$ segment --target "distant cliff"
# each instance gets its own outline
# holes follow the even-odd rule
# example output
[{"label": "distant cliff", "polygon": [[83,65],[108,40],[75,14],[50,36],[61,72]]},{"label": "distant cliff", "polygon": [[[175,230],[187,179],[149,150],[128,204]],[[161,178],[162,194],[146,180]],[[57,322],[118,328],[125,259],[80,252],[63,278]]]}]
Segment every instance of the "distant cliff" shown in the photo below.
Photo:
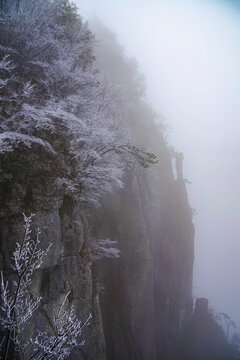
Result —
[{"label": "distant cliff", "polygon": [[[121,253],[120,258],[113,262],[105,262],[102,278],[104,289],[100,296],[100,300],[108,359],[178,359],[181,351],[182,331],[190,319],[192,312],[192,275],[194,256],[194,229],[192,221],[192,211],[189,205],[183,175],[183,155],[177,153],[167,145],[163,133],[159,129],[155,121],[156,116],[146,104],[139,103],[137,108],[131,111],[126,122],[130,132],[135,141],[156,154],[159,162],[147,169],[129,171],[125,178],[125,185],[124,189],[110,197],[105,198],[93,226],[98,237],[108,237],[118,242]],[[135,63],[125,58],[113,35],[96,19],[90,26],[97,35],[98,45],[96,49],[97,61],[108,78],[123,85],[130,97],[134,77],[132,68]],[[118,59],[109,66],[109,59]]]},{"label": "distant cliff", "polygon": [[192,294],[193,241],[194,231],[192,220],[192,213],[187,201],[187,197],[183,180],[179,179],[174,180],[171,167],[171,157],[166,147],[159,155],[159,164],[150,170],[139,174],[128,174],[126,181],[126,187],[118,194],[104,200],[94,226],[95,232],[101,237],[108,237],[118,241],[121,252],[120,258],[113,261],[106,261],[96,272],[101,274],[104,289],[100,295],[100,299],[107,354],[107,359],[178,359],[181,351],[181,339],[184,328],[191,318],[192,310]]},{"label": "distant cliff", "polygon": [[185,341],[182,345],[183,349],[183,358],[187,360],[193,359],[200,360],[227,360],[236,359],[235,357],[233,348],[228,343],[223,330],[216,322],[213,317],[208,308],[208,300],[204,298],[201,298],[196,300],[195,310],[191,320],[186,329],[185,337]]}]

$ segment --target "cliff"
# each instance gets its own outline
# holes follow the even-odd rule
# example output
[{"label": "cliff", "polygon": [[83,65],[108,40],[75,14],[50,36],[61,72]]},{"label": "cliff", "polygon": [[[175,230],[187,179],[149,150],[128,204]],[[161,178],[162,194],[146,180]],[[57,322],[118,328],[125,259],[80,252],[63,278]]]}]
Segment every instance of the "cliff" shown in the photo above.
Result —
[{"label": "cliff", "polygon": [[[90,312],[94,317],[90,327],[85,329],[84,338],[88,339],[86,345],[75,353],[73,351],[73,358],[94,359],[105,359],[104,350],[104,339],[98,297],[91,267],[92,264],[88,242],[89,231],[87,222],[83,211],[74,199],[64,194],[56,193],[49,183],[48,177],[41,175],[42,171],[41,164],[36,162],[34,166],[26,167],[26,158],[30,161],[31,156],[23,148],[21,152],[13,153],[9,156],[1,156],[1,173],[7,173],[17,157],[18,170],[7,186],[2,184],[1,191],[0,230],[0,241],[1,267],[6,277],[10,282],[14,273],[11,265],[13,261],[11,257],[17,242],[22,243],[24,230],[22,213],[26,211],[26,214],[35,213],[33,229],[40,228],[41,232],[40,238],[42,250],[52,243],[51,248],[39,270],[34,274],[33,285],[29,291],[34,298],[38,295],[42,296],[40,311],[36,312],[33,325],[29,332],[28,336],[33,335],[32,330],[37,329],[52,332],[52,322],[65,295],[70,291],[69,302],[76,308],[76,313],[81,320],[85,320]],[[39,156],[41,152],[39,148],[37,152]]]},{"label": "cliff", "polygon": [[94,225],[95,232],[101,237],[108,237],[118,241],[121,252],[120,259],[102,264],[100,269],[94,270],[98,273],[102,271],[102,281],[104,285],[104,289],[100,297],[104,331],[106,342],[107,359],[136,359],[140,360],[149,359],[179,359],[182,331],[184,325],[189,321],[192,311],[192,286],[193,242],[194,230],[192,222],[192,213],[187,201],[187,197],[183,180],[173,178],[169,153],[166,148],[159,156],[159,164],[149,171],[145,171],[138,175],[130,173],[127,177],[126,186],[120,193],[105,200]]},{"label": "cliff", "polygon": [[164,136],[164,124],[156,125],[157,116],[146,101],[139,101],[132,93],[135,88],[141,93],[145,87],[142,79],[136,73],[136,65],[134,61],[125,57],[113,34],[96,19],[90,24],[97,37],[96,58],[99,66],[110,81],[120,84],[126,93],[127,98],[134,99],[125,122],[134,141],[157,155],[158,163],[147,169],[130,170],[124,180],[125,185],[124,189],[110,197],[105,197],[101,204],[101,208],[92,226],[96,235],[101,238],[110,238],[117,241],[121,252],[120,259],[111,262],[107,261],[95,269],[104,285],[104,289],[100,295],[100,300],[106,344],[107,359],[176,359],[180,358],[183,329],[190,319],[192,312],[192,272],[194,257],[194,229],[192,221],[192,211],[188,202],[183,173],[183,155],[173,151],[166,143]]},{"label": "cliff", "polygon": [[[71,359],[167,359],[222,359],[231,360],[232,354],[222,331],[208,313],[207,306],[204,301],[199,300],[193,314],[192,295],[193,240],[194,234],[191,210],[189,206],[184,182],[181,177],[174,179],[172,168],[172,158],[167,147],[163,148],[159,155],[159,163],[150,169],[142,170],[137,173],[129,172],[126,176],[124,189],[103,199],[101,207],[91,215],[88,225],[83,209],[70,196],[54,195],[46,180],[34,182],[38,166],[31,167],[20,180],[17,175],[8,187],[2,187],[0,229],[1,268],[11,279],[10,256],[18,240],[20,243],[23,235],[22,212],[26,210],[36,213],[34,222],[41,230],[41,245],[53,244],[51,249],[43,264],[34,277],[34,284],[31,290],[32,295],[42,294],[41,306],[34,319],[35,328],[51,331],[51,319],[66,293],[71,290],[70,303],[74,305],[79,318],[84,319],[90,313],[94,314],[91,325],[84,333],[86,345],[72,353]],[[90,225],[92,234],[101,238],[110,238],[117,241],[121,252],[120,258],[101,260],[93,264],[88,241]],[[12,157],[1,157],[1,170],[6,173],[16,154],[12,153]],[[17,154],[18,166],[23,166],[21,155]]]},{"label": "cliff", "polygon": [[208,306],[208,300],[204,298],[200,298],[196,300],[194,313],[192,318],[186,330],[186,337],[187,341],[183,346],[184,359],[188,360],[192,359],[201,360],[225,360],[236,359],[234,352],[234,348],[230,346],[223,331],[222,327],[217,324],[212,315],[209,311]]},{"label": "cliff", "polygon": [[[198,306],[193,311],[192,288],[192,272],[194,257],[194,228],[182,170],[183,155],[175,152],[166,142],[163,125],[146,100],[144,80],[136,69],[136,61],[127,58],[111,33],[100,24],[95,24],[99,44],[94,47],[92,34],[70,1],[23,1],[1,3],[0,29],[3,35],[0,40],[0,116],[0,266],[10,293],[16,291],[17,270],[12,267],[12,256],[17,243],[22,244],[24,233],[22,213],[35,213],[32,235],[35,239],[37,227],[41,229],[40,248],[44,249],[51,243],[51,247],[42,264],[34,273],[31,286],[27,284],[23,297],[24,301],[41,298],[40,306],[22,329],[19,323],[19,307],[14,307],[8,312],[4,311],[4,283],[1,292],[1,330],[0,349],[10,347],[5,359],[23,358],[22,353],[15,351],[18,344],[13,335],[20,333],[20,343],[25,359],[63,359],[55,354],[46,355],[46,349],[34,350],[31,341],[28,347],[23,347],[25,341],[36,335],[37,330],[47,332],[50,338],[57,333],[53,323],[59,308],[68,293],[67,305],[82,322],[92,313],[90,325],[85,327],[79,342],[85,339],[85,345],[75,347],[69,358],[84,360],[160,360],[180,360],[217,358],[222,345],[228,352],[226,339],[213,320]],[[117,242],[120,252],[120,258],[94,258],[94,247],[106,239]],[[16,327],[6,330],[4,320],[8,316],[18,321]],[[208,335],[204,336],[204,327],[209,327]],[[64,336],[59,332],[57,342]],[[216,345],[205,346],[208,341]]]},{"label": "cliff", "polygon": [[[21,242],[23,234],[22,211],[35,212],[34,224],[41,229],[41,247],[46,247],[48,243],[52,243],[52,247],[43,264],[35,275],[34,284],[31,290],[32,295],[41,294],[42,298],[40,312],[36,313],[34,326],[41,330],[51,330],[51,320],[65,294],[70,291],[70,301],[76,308],[78,316],[83,320],[90,313],[94,314],[91,325],[84,334],[87,344],[74,354],[72,358],[95,359],[173,359],[178,357],[181,338],[181,330],[192,312],[192,297],[193,235],[192,214],[187,199],[183,178],[174,179],[172,169],[172,159],[168,149],[162,141],[159,163],[149,169],[138,169],[138,172],[129,172],[126,176],[124,189],[102,199],[102,206],[90,216],[89,226],[82,207],[69,196],[62,194],[55,194],[49,184],[47,175],[41,176],[41,164],[25,167],[29,153],[24,151],[1,157],[1,172],[7,173],[17,157],[18,170],[8,185],[2,185],[0,231],[1,268],[11,277],[10,257],[17,241]],[[90,226],[92,233],[100,238],[109,238],[117,241],[121,252],[120,259],[96,261],[93,272],[88,239]],[[99,283],[104,286],[99,298]],[[36,154],[40,155],[40,149],[36,149]]]}]

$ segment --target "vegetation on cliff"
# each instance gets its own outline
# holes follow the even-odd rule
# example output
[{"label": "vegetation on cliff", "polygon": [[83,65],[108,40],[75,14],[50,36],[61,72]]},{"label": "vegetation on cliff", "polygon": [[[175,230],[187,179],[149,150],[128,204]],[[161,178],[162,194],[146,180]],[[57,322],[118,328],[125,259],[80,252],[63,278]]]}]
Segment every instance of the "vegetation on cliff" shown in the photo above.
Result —
[{"label": "vegetation on cliff", "polygon": [[[45,1],[41,0],[23,1],[2,2],[0,24],[1,38],[0,42],[1,114],[0,136],[1,154],[7,153],[25,148],[41,150],[43,156],[47,159],[48,167],[39,164],[39,177],[46,177],[60,191],[77,196],[82,200],[97,204],[101,195],[123,185],[122,180],[123,172],[130,155],[144,167],[157,161],[154,154],[145,152],[141,147],[134,145],[126,135],[117,107],[117,89],[107,84],[96,68],[94,61],[93,48],[94,37],[72,3],[66,0]],[[3,176],[7,182],[13,175],[10,168]]]},{"label": "vegetation on cliff", "polygon": [[[122,84],[108,80],[95,61],[94,48],[94,37],[72,3],[67,0],[1,1],[0,22],[0,111],[1,115],[0,134],[0,169],[1,213],[5,219],[7,209],[19,214],[19,210],[38,210],[43,196],[43,190],[51,201],[65,201],[60,199],[74,199],[83,204],[99,205],[99,200],[103,195],[123,186],[123,176],[126,170],[141,167],[145,168],[157,162],[156,154],[145,150],[144,143],[139,142],[129,131],[126,121],[130,115],[131,107],[138,107],[144,94],[139,88],[131,98]],[[19,299],[18,290],[14,293],[14,283],[10,277],[19,275],[19,269],[15,268],[9,272],[10,264],[6,262],[10,250],[2,249],[4,260],[1,266],[5,273],[9,283],[2,281],[2,324],[7,332],[2,345],[5,358],[14,354],[14,349],[8,354],[9,344],[20,350],[21,357],[26,355],[21,346],[21,326],[28,322],[40,303],[41,294],[28,293],[28,289],[32,288],[30,275],[24,282],[20,274],[21,295]],[[104,257],[117,257],[119,253],[115,242],[108,239],[98,239],[92,237],[88,244],[92,250],[92,259],[98,260]],[[39,335],[33,344],[40,346],[51,348],[52,338],[39,329]],[[12,209],[11,199],[16,199],[20,209]],[[23,323],[16,320],[21,313]],[[24,237],[24,244],[33,244]],[[12,306],[12,300],[16,297],[16,304]],[[133,77],[138,73],[132,68]],[[28,310],[24,317],[23,308]],[[38,204],[33,200],[38,196]],[[14,295],[9,294],[9,287]],[[130,105],[133,100],[138,103]],[[33,296],[34,301],[27,300]],[[31,254],[27,252],[28,260]],[[53,357],[59,356],[54,352]]]},{"label": "vegetation on cliff", "polygon": [[[186,359],[187,335],[193,327],[192,271],[194,255],[193,246],[194,228],[182,171],[182,154],[178,154],[167,145],[162,122],[146,100],[144,79],[138,70],[135,60],[126,57],[115,36],[96,19],[88,26],[79,14],[76,7],[68,0],[0,0],[0,196],[0,267],[10,285],[18,275],[18,268],[11,269],[11,255],[23,236],[21,225],[23,211],[36,213],[36,223],[42,230],[41,245],[43,250],[52,242],[49,257],[35,273],[32,283],[25,286],[24,299],[34,299],[31,323],[26,330],[28,339],[33,338],[41,353],[50,349],[57,336],[51,318],[70,290],[69,304],[75,306],[77,319],[85,319],[90,312],[94,316],[86,332],[86,345],[70,355],[71,359],[97,360],[114,359],[142,360],[151,359]],[[6,282],[2,282],[2,311],[8,303]],[[46,358],[60,358],[55,352]],[[38,328],[40,337],[33,337]],[[189,358],[194,358],[193,352],[188,352]],[[176,176],[172,175],[175,163]],[[120,257],[114,261],[108,259],[113,257]],[[148,170],[149,164],[156,164]],[[61,356],[69,356],[65,351]]]}]

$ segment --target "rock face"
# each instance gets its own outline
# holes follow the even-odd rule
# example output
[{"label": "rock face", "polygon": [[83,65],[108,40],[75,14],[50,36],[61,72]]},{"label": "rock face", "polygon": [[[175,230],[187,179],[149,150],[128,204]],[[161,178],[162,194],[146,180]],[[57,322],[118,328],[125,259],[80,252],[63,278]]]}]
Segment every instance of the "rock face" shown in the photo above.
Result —
[{"label": "rock face", "polygon": [[[10,265],[12,252],[17,241],[21,241],[23,234],[22,211],[35,213],[34,224],[41,229],[41,245],[43,249],[50,243],[53,244],[40,269],[35,274],[33,284],[30,291],[33,296],[41,294],[42,298],[41,307],[34,317],[34,326],[29,329],[30,336],[34,327],[51,332],[52,319],[66,293],[70,290],[69,303],[75,306],[78,317],[84,320],[90,312],[94,315],[91,324],[84,333],[85,346],[77,349],[71,354],[71,359],[108,360],[124,359],[129,360],[191,360],[229,360],[233,358],[223,333],[208,313],[206,300],[198,300],[193,315],[192,296],[192,280],[194,228],[192,222],[192,212],[188,203],[184,180],[182,176],[182,155],[176,156],[176,177],[173,173],[172,156],[168,148],[162,144],[158,164],[149,169],[139,169],[131,171],[125,176],[125,188],[103,199],[101,208],[91,213],[87,223],[85,212],[72,197],[54,192],[45,173],[41,176],[40,165],[36,164],[15,175],[9,183],[1,186],[0,229],[0,255],[1,265],[6,277],[11,279],[13,275]],[[120,258],[97,261],[93,266],[89,244],[89,226],[92,234],[99,238],[109,238],[118,242],[121,253]],[[16,157],[14,153],[10,157],[2,158],[1,172],[6,173]],[[26,154],[18,154],[18,167],[24,166]]]},{"label": "rock face", "polygon": [[98,236],[117,240],[121,251],[121,258],[114,261],[105,262],[102,278],[105,288],[100,297],[106,346],[107,359],[136,359],[140,360],[155,359],[179,359],[182,331],[184,324],[189,321],[192,311],[192,294],[193,241],[194,231],[192,220],[192,212],[189,206],[184,182],[182,178],[173,179],[170,153],[166,150],[159,153],[159,164],[149,170],[136,174],[130,173],[126,179],[126,187],[117,195],[106,199],[95,223],[95,231]]},{"label": "rock face", "polygon": [[[91,260],[88,239],[89,232],[84,213],[77,202],[70,197],[63,194],[57,194],[51,187],[45,174],[41,176],[41,167],[38,162],[24,172],[18,172],[11,180],[8,186],[3,184],[1,189],[0,228],[0,252],[1,268],[4,272],[6,278],[12,278],[11,256],[17,242],[21,243],[23,236],[23,210],[27,214],[35,213],[32,229],[41,228],[41,249],[45,248],[51,243],[51,248],[39,270],[35,273],[31,290],[32,295],[42,296],[41,307],[34,315],[34,326],[38,329],[52,332],[52,320],[65,296],[70,290],[69,301],[70,305],[74,305],[78,316],[82,321],[92,312],[93,320],[91,325],[82,336],[88,340],[85,346],[72,353],[72,358],[83,359],[105,359],[104,348],[104,340],[99,302],[91,266]],[[11,162],[17,155],[12,153],[10,157],[2,157],[1,168],[2,173],[7,173]],[[20,171],[23,166],[26,154],[18,153],[18,165]]]}]

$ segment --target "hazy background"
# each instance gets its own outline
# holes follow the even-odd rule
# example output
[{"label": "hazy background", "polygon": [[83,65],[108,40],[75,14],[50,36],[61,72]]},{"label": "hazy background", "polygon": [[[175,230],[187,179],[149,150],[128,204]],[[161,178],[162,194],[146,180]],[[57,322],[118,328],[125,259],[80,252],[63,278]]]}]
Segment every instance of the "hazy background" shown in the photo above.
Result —
[{"label": "hazy background", "polygon": [[194,295],[198,297],[208,297],[211,305],[217,312],[227,312],[240,326],[240,140],[240,18],[239,1],[188,0],[76,0],[81,13],[86,18],[95,15],[115,33],[119,41],[125,48],[127,56],[136,58],[147,81],[149,100],[170,126],[169,142],[179,151],[185,153],[184,172],[186,178],[191,181],[193,185],[187,185],[191,205],[196,211],[194,222],[196,227],[195,248]]}]

